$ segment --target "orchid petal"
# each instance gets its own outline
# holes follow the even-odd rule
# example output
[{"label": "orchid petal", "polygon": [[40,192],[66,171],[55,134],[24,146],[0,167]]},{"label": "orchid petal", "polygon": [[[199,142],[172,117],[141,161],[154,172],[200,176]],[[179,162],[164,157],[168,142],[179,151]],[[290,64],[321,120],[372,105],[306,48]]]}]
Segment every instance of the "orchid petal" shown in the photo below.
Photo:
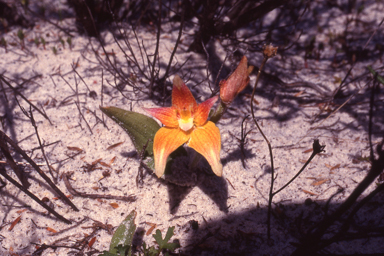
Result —
[{"label": "orchid petal", "polygon": [[175,108],[171,107],[166,107],[162,108],[144,108],[144,110],[154,117],[156,118],[163,124],[167,127],[173,128],[177,128],[179,126],[177,118],[177,116]]},{"label": "orchid petal", "polygon": [[197,109],[194,115],[194,121],[197,126],[199,126],[204,125],[208,118],[209,112],[212,107],[217,100],[218,98],[218,96],[216,96],[209,99],[198,105]]},{"label": "orchid petal", "polygon": [[220,161],[221,139],[219,130],[213,122],[209,121],[202,126],[196,127],[191,134],[191,137],[187,145],[195,150],[203,156],[204,156],[210,165],[214,173],[218,176],[222,176],[222,165]]},{"label": "orchid petal", "polygon": [[197,106],[197,105],[196,101],[188,87],[185,85],[181,78],[177,75],[176,74],[173,81],[172,102],[172,106],[177,108],[179,110],[185,110],[194,111]]},{"label": "orchid petal", "polygon": [[188,141],[190,137],[190,133],[187,133],[179,129],[170,128],[166,127],[161,127],[157,132],[154,138],[154,142],[153,147],[154,151],[155,169],[155,174],[160,178],[163,174],[165,170],[166,165],[168,156],[179,147]]}]

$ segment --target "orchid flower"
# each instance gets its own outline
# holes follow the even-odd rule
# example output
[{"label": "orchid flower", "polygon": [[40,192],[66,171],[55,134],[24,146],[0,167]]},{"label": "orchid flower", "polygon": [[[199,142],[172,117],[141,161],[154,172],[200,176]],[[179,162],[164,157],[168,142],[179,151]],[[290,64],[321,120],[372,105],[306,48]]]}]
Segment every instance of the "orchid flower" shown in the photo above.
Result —
[{"label": "orchid flower", "polygon": [[221,140],[219,128],[212,122],[207,120],[209,112],[211,108],[217,100],[218,96],[213,97],[198,105],[195,99],[189,89],[177,74],[173,80],[172,103],[172,107],[154,108],[144,109],[165,125],[155,133],[153,148],[155,164],[155,174],[160,178],[164,173],[168,157],[171,153],[184,144],[192,148],[206,158],[216,176],[222,176],[222,165],[220,161]]}]

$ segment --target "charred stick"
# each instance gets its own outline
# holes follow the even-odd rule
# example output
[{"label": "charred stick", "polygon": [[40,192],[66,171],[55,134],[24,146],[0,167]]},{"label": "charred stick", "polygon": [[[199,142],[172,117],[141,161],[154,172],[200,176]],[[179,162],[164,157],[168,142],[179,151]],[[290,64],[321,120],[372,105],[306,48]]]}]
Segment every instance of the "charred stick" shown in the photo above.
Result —
[{"label": "charred stick", "polygon": [[51,208],[43,202],[37,197],[8,175],[7,174],[5,169],[1,164],[0,167],[0,174],[10,182],[14,185],[21,190],[35,201],[47,210],[48,210],[48,212],[52,214],[62,221],[68,224],[69,224],[73,223],[69,220],[68,220]]},{"label": "charred stick", "polygon": [[83,193],[75,190],[69,182],[69,175],[68,173],[64,173],[62,177],[63,177],[64,182],[68,190],[73,196],[77,196],[82,197],[94,199],[100,198],[105,199],[112,199],[125,201],[129,202],[133,202],[136,201],[136,196],[131,195],[129,196],[117,196],[109,195],[91,194]]},{"label": "charred stick", "polygon": [[39,173],[41,177],[45,180],[64,202],[71,206],[75,211],[79,211],[77,207],[72,203],[50,179],[40,168],[20,147],[12,140],[5,134],[1,131],[0,132],[0,138],[2,135],[6,142],[10,144],[14,149],[16,151],[23,156],[24,159],[31,164],[34,169]]},{"label": "charred stick", "polygon": [[3,75],[0,75],[0,80],[1,80],[12,89],[14,93],[18,95],[22,98],[32,107],[37,111],[45,118],[48,120],[51,125],[53,124],[51,122],[47,115],[32,103],[23,95],[15,88],[6,80],[5,79]]}]

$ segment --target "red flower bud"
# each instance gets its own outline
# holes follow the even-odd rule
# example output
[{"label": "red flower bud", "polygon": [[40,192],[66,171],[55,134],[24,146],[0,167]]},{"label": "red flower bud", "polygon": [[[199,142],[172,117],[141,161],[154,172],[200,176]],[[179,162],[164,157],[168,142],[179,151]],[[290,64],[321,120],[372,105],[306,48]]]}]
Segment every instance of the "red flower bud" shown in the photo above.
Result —
[{"label": "red flower bud", "polygon": [[249,82],[249,73],[253,70],[251,69],[248,71],[247,59],[244,55],[235,71],[231,74],[227,80],[222,80],[219,85],[220,85],[220,97],[222,101],[226,104],[230,104],[234,99],[238,93],[239,93],[246,87]]}]

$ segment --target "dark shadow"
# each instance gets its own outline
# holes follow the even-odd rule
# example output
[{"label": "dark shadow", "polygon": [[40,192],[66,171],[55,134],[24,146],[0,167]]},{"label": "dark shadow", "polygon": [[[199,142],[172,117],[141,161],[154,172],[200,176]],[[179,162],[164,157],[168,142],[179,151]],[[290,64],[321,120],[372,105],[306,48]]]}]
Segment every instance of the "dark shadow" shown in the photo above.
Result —
[{"label": "dark shadow", "polygon": [[[271,235],[272,240],[268,241],[266,233],[266,227],[267,207],[253,208],[236,213],[231,213],[224,218],[211,221],[204,223],[200,223],[198,230],[186,229],[189,237],[185,243],[189,246],[183,250],[187,255],[290,255],[295,249],[297,244],[304,240],[307,232],[323,218],[325,217],[327,208],[334,210],[340,205],[335,202],[327,206],[324,201],[317,201],[309,198],[302,203],[277,203],[274,205]],[[332,249],[343,253],[337,254],[333,254],[326,250],[322,250],[317,254],[311,255],[379,255],[383,252],[382,243],[384,235],[381,231],[384,227],[384,221],[382,217],[383,207],[380,207],[384,201],[384,195],[382,194],[376,197],[366,208],[362,210],[351,224],[351,228],[342,236],[337,239],[333,245]],[[367,212],[376,217],[367,219],[363,217]],[[367,254],[353,254],[359,252],[364,252]],[[372,231],[371,235],[368,235],[368,230]]]},{"label": "dark shadow", "polygon": [[135,150],[127,152],[125,151],[121,152],[120,155],[125,158],[133,158],[137,157],[137,151]]},{"label": "dark shadow", "polygon": [[[15,208],[28,209],[28,211],[33,212],[33,214],[39,215],[52,220],[57,221],[57,217],[56,217],[51,214],[47,213],[47,212],[42,206],[38,206],[36,209],[32,208],[31,207],[28,203],[30,201],[26,201],[22,200],[20,196],[17,197],[11,194],[6,191],[1,191],[1,193],[7,200],[12,201],[13,205],[0,206],[0,211],[5,215],[1,217],[5,220],[10,211],[14,209]],[[63,216],[65,215],[64,211],[60,210],[60,208],[52,208],[56,211]],[[33,200],[26,196],[24,197],[29,199],[26,200]],[[24,195],[26,195],[21,191],[19,192]],[[9,186],[13,185],[9,183],[8,186]]]},{"label": "dark shadow", "polygon": [[224,167],[227,163],[234,161],[237,161],[243,158],[246,165],[247,159],[252,159],[250,158],[256,157],[256,154],[252,153],[252,151],[248,149],[244,149],[244,152],[242,152],[240,148],[230,152],[225,158],[222,158],[222,162]]},{"label": "dark shadow", "polygon": [[143,240],[145,232],[145,229],[142,227],[138,227],[135,231],[135,232],[133,236],[132,244],[133,252],[138,252],[138,248],[143,244]]},{"label": "dark shadow", "polygon": [[213,200],[219,208],[219,210],[224,212],[227,213],[228,211],[227,201],[228,195],[228,185],[226,181],[223,177],[218,177],[214,175],[208,175],[204,180],[202,184],[198,186],[200,190],[201,190]]},{"label": "dark shadow", "polygon": [[178,210],[179,206],[183,199],[187,197],[190,192],[196,187],[197,187],[205,194],[218,206],[219,210],[224,212],[228,212],[227,200],[228,196],[228,186],[226,180],[222,177],[218,177],[214,175],[205,159],[200,160],[204,163],[199,165],[204,167],[196,169],[192,175],[194,175],[193,179],[188,183],[190,184],[177,185],[175,181],[165,183],[168,188],[170,213],[172,214],[176,214]]},{"label": "dark shadow", "polygon": [[169,203],[170,213],[172,214],[176,214],[179,208],[180,204],[184,198],[186,198],[188,194],[192,191],[193,187],[185,187],[169,183],[167,183],[169,199]]}]

